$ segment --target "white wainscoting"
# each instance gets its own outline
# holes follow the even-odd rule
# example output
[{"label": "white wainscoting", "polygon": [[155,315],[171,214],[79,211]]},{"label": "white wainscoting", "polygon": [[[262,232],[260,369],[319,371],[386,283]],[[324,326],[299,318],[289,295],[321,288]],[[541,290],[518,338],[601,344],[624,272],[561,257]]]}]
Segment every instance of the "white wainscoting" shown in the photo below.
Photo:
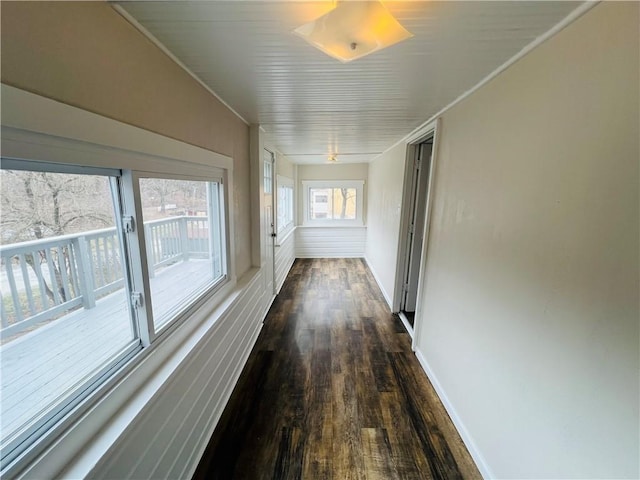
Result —
[{"label": "white wainscoting", "polygon": [[298,226],[296,230],[296,258],[343,258],[364,257],[365,253],[366,237],[366,227],[310,227]]},{"label": "white wainscoting", "polygon": [[296,240],[295,229],[287,233],[282,239],[279,239],[279,243],[275,248],[275,270],[276,292],[279,292],[296,258]]},{"label": "white wainscoting", "polygon": [[262,314],[269,299],[263,292],[263,272],[255,269],[238,282],[239,292],[210,329],[205,334],[124,433],[89,474],[90,478],[102,479],[115,478],[191,478],[244,366],[262,326]]}]

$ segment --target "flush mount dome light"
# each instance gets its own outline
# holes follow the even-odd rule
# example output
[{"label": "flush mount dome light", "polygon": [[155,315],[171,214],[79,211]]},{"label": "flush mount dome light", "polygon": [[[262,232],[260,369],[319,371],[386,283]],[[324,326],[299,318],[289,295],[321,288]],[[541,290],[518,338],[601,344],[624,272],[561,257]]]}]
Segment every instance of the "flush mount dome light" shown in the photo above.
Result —
[{"label": "flush mount dome light", "polygon": [[311,44],[328,55],[346,63],[387,47],[413,36],[397,21],[379,1],[344,1],[339,3],[337,7],[315,20],[297,28],[294,33],[302,37]]}]

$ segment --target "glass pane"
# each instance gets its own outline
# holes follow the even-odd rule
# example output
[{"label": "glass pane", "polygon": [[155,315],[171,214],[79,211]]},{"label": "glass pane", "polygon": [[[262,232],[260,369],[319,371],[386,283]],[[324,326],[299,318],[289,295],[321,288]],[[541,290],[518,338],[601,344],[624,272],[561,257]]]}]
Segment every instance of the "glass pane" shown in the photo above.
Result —
[{"label": "glass pane", "polygon": [[310,219],[350,220],[356,219],[356,188],[310,188],[309,193],[310,197],[309,201],[310,207]]},{"label": "glass pane", "polygon": [[163,326],[198,295],[224,276],[225,266],[222,243],[223,235],[219,184],[212,182],[145,178],[140,180],[141,198],[150,282],[152,308],[156,330]]},{"label": "glass pane", "polygon": [[271,152],[264,150],[264,194],[272,194],[273,176],[273,165],[272,156]]},{"label": "glass pane", "polygon": [[278,232],[282,231],[286,226],[286,212],[287,208],[286,203],[286,191],[285,187],[278,187],[277,214],[277,220]]},{"label": "glass pane", "polygon": [[293,219],[293,188],[289,186],[280,186],[278,189],[278,203],[277,207],[278,211],[278,231],[280,232],[292,223]]},{"label": "glass pane", "polygon": [[285,211],[286,219],[286,224],[289,224],[293,222],[293,188],[291,187],[286,187],[286,213]]},{"label": "glass pane", "polygon": [[331,189],[321,188],[309,188],[309,200],[310,210],[309,215],[310,219],[325,219],[330,218],[328,215],[330,211],[328,202],[331,197]]},{"label": "glass pane", "polygon": [[331,214],[333,219],[347,219],[351,220],[356,218],[356,188],[334,188],[333,193],[332,210]]},{"label": "glass pane", "polygon": [[63,407],[92,376],[119,357],[125,348],[132,345],[136,336],[132,327],[124,278],[123,247],[117,231],[109,178],[101,176],[2,170],[0,176],[0,195],[2,208],[0,245],[1,335],[1,432],[3,449],[34,423],[36,418],[41,422]]}]

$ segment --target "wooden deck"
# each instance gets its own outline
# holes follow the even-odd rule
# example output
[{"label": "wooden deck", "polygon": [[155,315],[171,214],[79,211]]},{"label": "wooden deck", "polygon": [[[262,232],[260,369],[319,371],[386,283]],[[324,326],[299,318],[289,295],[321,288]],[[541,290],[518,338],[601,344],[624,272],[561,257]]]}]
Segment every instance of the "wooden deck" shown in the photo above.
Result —
[{"label": "wooden deck", "polygon": [[[0,348],[0,434],[3,439],[19,430],[31,419],[42,414],[85,381],[87,377],[94,374],[106,363],[125,348],[138,341],[133,335],[132,324],[127,309],[127,299],[123,289],[97,301],[95,308],[78,310],[7,343]],[[190,260],[159,270],[151,281],[153,305],[157,318],[161,318],[162,314],[169,312],[176,302],[176,286],[180,287],[178,295],[186,296],[211,277],[211,263],[203,260]]]}]

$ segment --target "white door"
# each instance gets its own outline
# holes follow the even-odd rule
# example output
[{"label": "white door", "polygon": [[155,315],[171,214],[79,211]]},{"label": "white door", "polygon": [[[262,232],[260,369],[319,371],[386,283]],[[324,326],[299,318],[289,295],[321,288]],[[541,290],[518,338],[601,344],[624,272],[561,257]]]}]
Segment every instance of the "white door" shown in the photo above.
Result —
[{"label": "white door", "polygon": [[265,291],[269,295],[275,294],[274,269],[275,228],[273,212],[274,212],[274,157],[273,153],[265,149],[263,152],[264,172],[264,197],[265,239],[265,261],[264,265],[265,285]]}]

